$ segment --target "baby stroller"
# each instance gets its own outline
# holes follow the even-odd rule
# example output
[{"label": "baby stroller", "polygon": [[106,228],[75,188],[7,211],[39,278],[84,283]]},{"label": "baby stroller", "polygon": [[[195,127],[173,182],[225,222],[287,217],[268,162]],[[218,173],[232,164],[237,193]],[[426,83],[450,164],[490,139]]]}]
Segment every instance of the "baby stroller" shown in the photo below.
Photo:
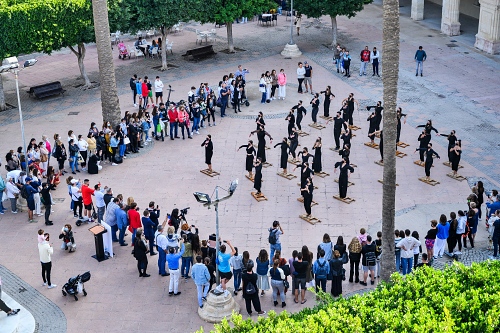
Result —
[{"label": "baby stroller", "polygon": [[130,60],[130,54],[127,49],[127,48],[123,42],[120,42],[118,45],[119,55],[119,59],[125,60],[128,57]]},{"label": "baby stroller", "polygon": [[84,287],[84,283],[90,280],[91,275],[90,271],[88,271],[84,273],[70,278],[66,284],[62,287],[62,292],[63,296],[67,296],[68,294],[74,297],[75,301],[78,301],[77,293],[83,293],[84,296],[87,296],[87,293]]}]

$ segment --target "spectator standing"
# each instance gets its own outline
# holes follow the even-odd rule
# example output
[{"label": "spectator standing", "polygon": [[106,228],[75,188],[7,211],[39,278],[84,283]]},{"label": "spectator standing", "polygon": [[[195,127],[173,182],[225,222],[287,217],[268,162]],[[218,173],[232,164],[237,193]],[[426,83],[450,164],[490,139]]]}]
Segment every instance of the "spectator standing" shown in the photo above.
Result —
[{"label": "spectator standing", "polygon": [[180,276],[179,264],[179,260],[184,253],[185,249],[184,243],[184,239],[180,239],[180,252],[176,253],[175,248],[171,247],[169,248],[169,252],[166,257],[166,258],[170,272],[169,292],[169,296],[176,295],[176,296],[182,294],[178,289],[179,282]]},{"label": "spectator standing", "polygon": [[319,258],[315,261],[313,267],[312,267],[315,278],[316,292],[318,292],[320,285],[323,292],[326,292],[326,286],[327,278],[330,272],[330,266],[329,262],[325,258],[325,251],[322,249],[320,249],[318,255],[319,253]]},{"label": "spectator standing", "polygon": [[377,278],[381,277],[380,276],[381,267],[380,260],[381,262],[382,246],[382,233],[383,232],[379,231],[377,233],[377,239],[375,240],[376,250],[375,252],[376,256],[376,264]]},{"label": "spectator standing", "polygon": [[210,282],[210,274],[207,266],[202,263],[202,256],[198,255],[196,258],[196,262],[192,268],[192,277],[197,289],[198,304],[200,308],[203,308],[203,301],[205,301],[209,290]]},{"label": "spectator standing", "polygon": [[494,260],[498,259],[498,246],[500,239],[500,210],[496,210],[496,212],[492,215],[488,221],[489,227],[490,228],[494,228],[493,233],[492,231],[493,252],[493,256],[489,256],[491,257],[489,258]]},{"label": "spectator standing", "polygon": [[258,274],[257,286],[261,291],[261,296],[262,296],[266,293],[264,292],[270,289],[269,280],[267,275],[269,266],[269,259],[267,251],[265,249],[261,249],[259,255],[256,259],[257,268],[256,270],[257,276]]},{"label": "spectator standing", "polygon": [[[97,214],[98,218],[97,219],[99,224],[100,223],[104,220],[104,215],[106,210],[106,206],[104,198],[105,194],[101,188],[101,186],[99,182],[98,184],[94,185],[94,190],[95,204],[97,208]],[[107,188],[106,186],[104,190],[108,189]]]},{"label": "spectator standing", "polygon": [[345,75],[343,76],[350,77],[350,70],[351,56],[349,55],[349,51],[346,50],[343,55],[343,67],[345,70]]},{"label": "spectator standing", "polygon": [[233,269],[234,287],[234,295],[236,295],[239,293],[237,292],[241,290],[240,284],[241,285],[242,274],[243,268],[243,259],[242,255],[238,253],[238,249],[239,248],[235,247],[235,253],[230,259],[230,265],[231,265]]},{"label": "spectator standing", "polygon": [[139,273],[139,277],[150,277],[150,275],[146,273],[148,264],[147,254],[149,251],[142,236],[143,234],[142,228],[137,228],[136,235],[134,245],[134,256],[137,261],[137,266]]},{"label": "spectator standing", "polygon": [[360,69],[359,76],[366,75],[366,67],[369,62],[370,64],[370,59],[371,53],[369,50],[368,46],[365,46],[365,49],[360,52],[360,59],[361,63],[360,65]]},{"label": "spectator standing", "polygon": [[105,222],[111,227],[111,231],[112,241],[114,242],[118,242],[119,240],[117,237],[116,232],[119,230],[117,222],[116,210],[120,208],[118,204],[119,204],[120,200],[119,198],[113,198],[113,200],[108,203],[106,211],[106,215]]},{"label": "spectator standing", "polygon": [[128,225],[128,219],[127,214],[125,211],[125,207],[121,201],[118,205],[118,207],[115,211],[116,218],[117,220],[117,224],[119,231],[119,242],[120,246],[126,246],[128,245],[124,240],[125,233]]},{"label": "spectator standing", "polygon": [[286,307],[285,296],[285,291],[284,293],[285,288],[284,284],[285,276],[283,270],[279,268],[280,260],[276,258],[273,263],[273,266],[268,269],[267,275],[271,280],[271,285],[273,293],[273,302],[276,307],[278,303],[277,298],[277,294],[280,293],[280,299],[282,304],[282,308]]},{"label": "spectator standing", "polygon": [[53,225],[53,223],[50,219],[51,207],[52,205],[51,200],[52,202],[50,191],[51,189],[55,189],[54,185],[47,183],[43,183],[42,185],[42,189],[40,193],[41,194],[41,198],[43,202],[45,209],[45,224],[48,225]]},{"label": "spectator standing", "polygon": [[278,100],[283,99],[281,100],[285,100],[286,95],[286,91],[287,77],[284,71],[284,69],[281,69],[279,74],[278,75]]},{"label": "spectator standing", "polygon": [[148,241],[149,245],[149,250],[150,256],[153,256],[158,254],[154,252],[154,241],[155,237],[154,233],[155,233],[156,226],[150,217],[150,211],[146,209],[143,213],[143,217],[141,219],[142,224],[143,228],[143,233],[146,240]]},{"label": "spectator standing", "polygon": [[296,70],[298,82],[298,93],[303,93],[302,84],[304,80],[304,76],[306,72],[305,68],[303,66],[302,62],[300,62],[299,61],[297,70]]},{"label": "spectator standing", "polygon": [[292,278],[292,295],[295,295],[295,276],[296,278],[295,269],[293,264],[296,260],[297,261],[298,252],[297,250],[293,250],[292,254],[292,258],[289,259],[288,262],[290,269],[290,274]]},{"label": "spectator standing", "polygon": [[332,258],[329,263],[330,274],[332,278],[331,293],[333,297],[339,297],[342,293],[342,281],[345,280],[345,271],[343,267],[342,257],[339,251],[335,250]]},{"label": "spectator standing", "polygon": [[280,221],[275,220],[273,223],[272,227],[268,229],[269,233],[268,242],[269,240],[270,246],[270,265],[272,265],[274,254],[276,250],[282,251],[281,250],[281,246],[280,235],[284,234],[284,232],[279,222]]},{"label": "spectator standing", "polygon": [[[400,231],[396,229],[394,232],[395,236],[395,241],[394,245],[395,247],[395,251],[396,271],[399,272],[401,271],[401,249],[397,247],[397,245],[402,238],[400,235]],[[431,246],[434,246],[434,242],[432,243],[433,245]]]},{"label": "spectator standing", "polygon": [[419,69],[420,67],[420,76],[423,76],[423,63],[426,59],[427,56],[425,51],[424,51],[422,46],[419,46],[419,47],[415,54],[414,58],[416,62],[416,75],[414,76],[418,76]]},{"label": "spectator standing", "polygon": [[155,100],[156,104],[158,104],[158,99],[160,99],[160,102],[163,103],[163,91],[164,85],[159,76],[156,76],[155,82],[154,83],[155,95],[156,99]]},{"label": "spectator standing", "polygon": [[27,202],[28,210],[29,222],[32,223],[38,222],[37,221],[33,219],[33,212],[35,209],[35,201],[34,194],[38,192],[37,188],[41,185],[40,184],[39,182],[32,181],[31,177],[26,177],[25,179],[25,183],[24,185],[27,196],[26,200]]},{"label": "spectator standing", "polygon": [[[404,233],[405,237],[397,245],[397,247],[401,248],[401,259],[403,268],[402,272],[404,276],[405,275],[411,273],[413,264],[414,254],[414,249],[420,247],[420,241],[419,241],[410,235],[410,230],[406,229]],[[443,244],[443,250],[444,248],[444,242]],[[449,224],[447,221],[448,225],[449,228]]]},{"label": "spectator standing", "polygon": [[6,189],[7,191],[7,199],[8,197],[11,203],[11,211],[13,214],[17,214],[17,197],[19,196],[20,190],[13,180],[15,179],[11,177],[7,177]]},{"label": "spectator standing", "polygon": [[[312,85],[312,78],[313,70],[312,66],[309,65],[307,61],[305,61],[304,64],[305,73],[304,76],[304,83],[306,90],[305,92],[307,93],[310,91],[311,94],[314,95]],[[309,86],[309,91],[308,89]]]},{"label": "spectator standing", "polygon": [[362,246],[362,254],[363,278],[363,282],[359,283],[367,287],[368,270],[371,274],[371,285],[374,285],[376,262],[376,256],[375,252],[376,250],[376,246],[372,239],[371,235],[367,235],[366,240],[366,244]]},{"label": "spectator standing", "polygon": [[233,246],[229,240],[224,241],[231,249],[231,253],[226,253],[226,245],[224,244],[220,245],[219,252],[217,255],[218,262],[217,267],[219,274],[221,285],[217,287],[219,292],[227,293],[226,289],[226,285],[228,281],[232,278],[232,275],[229,262],[230,259],[236,252]]},{"label": "spectator standing", "polygon": [[42,268],[42,272],[43,286],[48,285],[48,289],[55,288],[57,285],[51,283],[51,269],[52,267],[51,256],[53,253],[53,248],[50,242],[50,237],[49,233],[44,233],[44,241],[38,244],[39,255]]},{"label": "spectator standing", "polygon": [[133,202],[132,202],[127,212],[129,224],[128,230],[133,233],[132,234],[132,244],[135,244],[136,230],[142,227],[140,215],[138,211],[137,203]]},{"label": "spectator standing", "polygon": [[[318,245],[318,258],[320,250],[323,250],[325,254],[324,257],[325,261],[330,261],[332,257],[333,251],[333,245],[331,241],[331,239],[328,233],[325,233],[323,237],[323,241],[322,243]],[[344,252],[345,250],[345,245],[344,247]]]},{"label": "spectator standing", "polygon": [[446,241],[449,235],[449,232],[450,224],[447,220],[445,215],[441,213],[439,224],[438,223],[437,228],[436,241],[434,247],[434,259],[437,259],[438,257],[442,258],[444,252]]},{"label": "spectator standing", "polygon": [[89,222],[93,222],[92,215],[92,195],[94,195],[95,190],[89,187],[89,179],[85,179],[83,184],[81,188],[81,195],[83,203],[84,209],[84,219],[88,221]]},{"label": "spectator standing", "polygon": [[380,77],[379,72],[380,54],[380,53],[375,46],[372,51],[370,57],[370,61],[372,64],[373,72],[372,76],[375,76],[375,74],[379,77]]},{"label": "spectator standing", "polygon": [[137,81],[137,74],[134,74],[130,79],[129,83],[132,91],[133,99],[133,103],[134,107],[137,107],[136,99],[137,95],[137,89],[136,85]]},{"label": "spectator standing", "polygon": [[340,68],[341,62],[340,57],[342,49],[341,48],[340,44],[337,44],[336,49],[335,47],[333,59],[334,59],[334,64],[335,64],[337,69],[337,73],[340,73]]},{"label": "spectator standing", "polygon": [[295,280],[295,287],[294,302],[298,304],[299,288],[301,295],[301,304],[304,304],[307,300],[305,299],[306,283],[306,272],[309,266],[307,261],[303,261],[303,257],[301,251],[297,255],[297,261],[293,261]]},{"label": "spectator standing", "polygon": [[159,275],[164,276],[169,276],[170,274],[166,272],[166,257],[168,250],[168,242],[167,237],[163,234],[164,226],[162,225],[158,225],[157,230],[155,233],[155,242],[157,247],[158,255],[159,253],[158,261]]},{"label": "spectator standing", "polygon": [[254,264],[252,260],[249,260],[246,267],[246,274],[243,274],[242,280],[243,284],[243,297],[245,300],[247,313],[251,316],[252,314],[252,303],[255,310],[260,315],[267,313],[264,311],[262,311],[260,302],[259,297],[259,291],[257,285],[257,274],[253,273]]},{"label": "spectator standing", "polygon": [[349,282],[353,283],[353,274],[355,278],[355,283],[359,283],[359,263],[361,258],[361,254],[362,248],[360,243],[358,237],[353,237],[348,247],[349,252],[350,268],[350,275]]}]

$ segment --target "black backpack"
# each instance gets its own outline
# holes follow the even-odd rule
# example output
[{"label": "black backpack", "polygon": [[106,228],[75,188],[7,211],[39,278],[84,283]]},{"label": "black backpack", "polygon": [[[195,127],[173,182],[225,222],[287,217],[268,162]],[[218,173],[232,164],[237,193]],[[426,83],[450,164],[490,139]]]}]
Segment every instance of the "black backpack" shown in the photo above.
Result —
[{"label": "black backpack", "polygon": [[28,193],[26,187],[26,185],[22,185],[20,190],[20,194],[22,198],[27,199],[28,197]]},{"label": "black backpack", "polygon": [[365,254],[366,266],[375,266],[376,264],[376,257],[375,252],[368,252]]},{"label": "black backpack", "polygon": [[253,283],[249,282],[248,282],[246,287],[245,290],[246,294],[251,295],[255,294],[257,291]]},{"label": "black backpack", "polygon": [[269,242],[269,244],[274,245],[277,243],[277,229],[272,229],[269,234],[268,240]]}]

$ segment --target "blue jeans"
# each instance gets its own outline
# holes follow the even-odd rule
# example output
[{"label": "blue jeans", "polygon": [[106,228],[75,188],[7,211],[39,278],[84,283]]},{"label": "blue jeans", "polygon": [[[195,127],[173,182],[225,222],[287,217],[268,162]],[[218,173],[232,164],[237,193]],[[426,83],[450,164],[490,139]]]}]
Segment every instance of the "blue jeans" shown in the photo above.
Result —
[{"label": "blue jeans", "polygon": [[189,276],[189,272],[191,265],[192,260],[192,256],[188,256],[190,257],[182,257],[181,272],[181,276],[183,277],[187,277]]},{"label": "blue jeans", "polygon": [[112,241],[118,241],[118,238],[116,236],[116,232],[119,230],[117,225],[116,224],[112,226],[111,225],[112,237]]},{"label": "blue jeans", "polygon": [[171,121],[170,126],[170,138],[173,139],[174,137],[174,128],[175,130],[175,137],[179,136],[178,135],[178,124],[177,122],[173,122],[173,124]]},{"label": "blue jeans", "polygon": [[134,228],[131,230],[133,230],[132,233],[132,244],[135,244],[136,234],[136,230],[138,229]]},{"label": "blue jeans", "polygon": [[221,117],[225,116],[225,112],[227,105],[227,100],[226,100],[223,98],[221,102]]},{"label": "blue jeans", "polygon": [[124,239],[124,238],[126,231],[127,227],[126,226],[124,227],[119,229],[119,243],[121,244],[125,244]]},{"label": "blue jeans", "polygon": [[198,117],[193,117],[193,121],[192,132],[197,131],[199,130],[200,118]]},{"label": "blue jeans", "polygon": [[207,298],[206,297],[208,293],[210,284],[209,283],[202,285],[196,285],[197,287],[197,289],[198,303],[200,307],[203,305],[202,298],[203,297]]},{"label": "blue jeans", "polygon": [[401,261],[401,257],[400,252],[396,252],[395,254],[396,266],[396,271],[398,272],[400,271]]},{"label": "blue jeans", "polygon": [[401,258],[402,263],[403,267],[402,272],[403,270],[403,275],[405,275],[411,273],[413,264],[413,257],[409,258]]},{"label": "blue jeans", "polygon": [[70,165],[72,172],[75,172],[75,170],[78,170],[78,158],[77,156],[73,156],[71,157],[72,161],[71,160]]},{"label": "blue jeans", "polygon": [[166,274],[166,254],[164,250],[162,248],[158,247],[157,248],[159,257],[158,258],[158,262],[159,274]]},{"label": "blue jeans", "polygon": [[360,76],[364,74],[366,74],[366,64],[369,62],[361,61],[360,68],[360,73],[359,71]]},{"label": "blue jeans", "polygon": [[266,92],[262,92],[262,94],[261,103],[265,103],[266,101],[266,96],[267,96]]},{"label": "blue jeans", "polygon": [[237,291],[240,287],[242,279],[242,269],[233,269],[234,288],[235,291]]},{"label": "blue jeans", "polygon": [[124,143],[123,145],[119,145],[119,156],[122,157],[125,155],[126,147],[126,146]]},{"label": "blue jeans", "polygon": [[423,61],[416,60],[416,74],[418,74],[419,68],[420,66],[420,74],[422,74],[423,70]]},{"label": "blue jeans", "polygon": [[5,211],[5,209],[2,203],[3,193],[5,192],[1,191],[0,192],[0,211],[3,212]]},{"label": "blue jeans", "polygon": [[281,250],[281,243],[278,243],[274,244],[270,244],[270,263],[271,267],[273,263],[273,258],[276,250],[282,251]]}]

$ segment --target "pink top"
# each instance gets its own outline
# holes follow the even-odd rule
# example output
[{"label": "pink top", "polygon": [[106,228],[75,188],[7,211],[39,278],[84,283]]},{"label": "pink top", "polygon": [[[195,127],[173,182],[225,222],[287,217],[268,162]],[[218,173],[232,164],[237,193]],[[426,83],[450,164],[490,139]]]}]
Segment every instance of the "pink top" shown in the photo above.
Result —
[{"label": "pink top", "polygon": [[358,236],[359,242],[360,240],[361,245],[363,245],[367,243],[367,234],[365,233],[366,234],[361,235],[363,234],[359,234]]},{"label": "pink top", "polygon": [[45,241],[45,237],[42,233],[42,235],[38,235],[38,243],[43,243],[41,242]]},{"label": "pink top", "polygon": [[50,143],[47,139],[45,142],[45,146],[49,153],[53,152],[52,151]]},{"label": "pink top", "polygon": [[286,74],[281,72],[280,72],[278,76],[278,83],[281,87],[282,86],[286,85],[287,81]]}]

